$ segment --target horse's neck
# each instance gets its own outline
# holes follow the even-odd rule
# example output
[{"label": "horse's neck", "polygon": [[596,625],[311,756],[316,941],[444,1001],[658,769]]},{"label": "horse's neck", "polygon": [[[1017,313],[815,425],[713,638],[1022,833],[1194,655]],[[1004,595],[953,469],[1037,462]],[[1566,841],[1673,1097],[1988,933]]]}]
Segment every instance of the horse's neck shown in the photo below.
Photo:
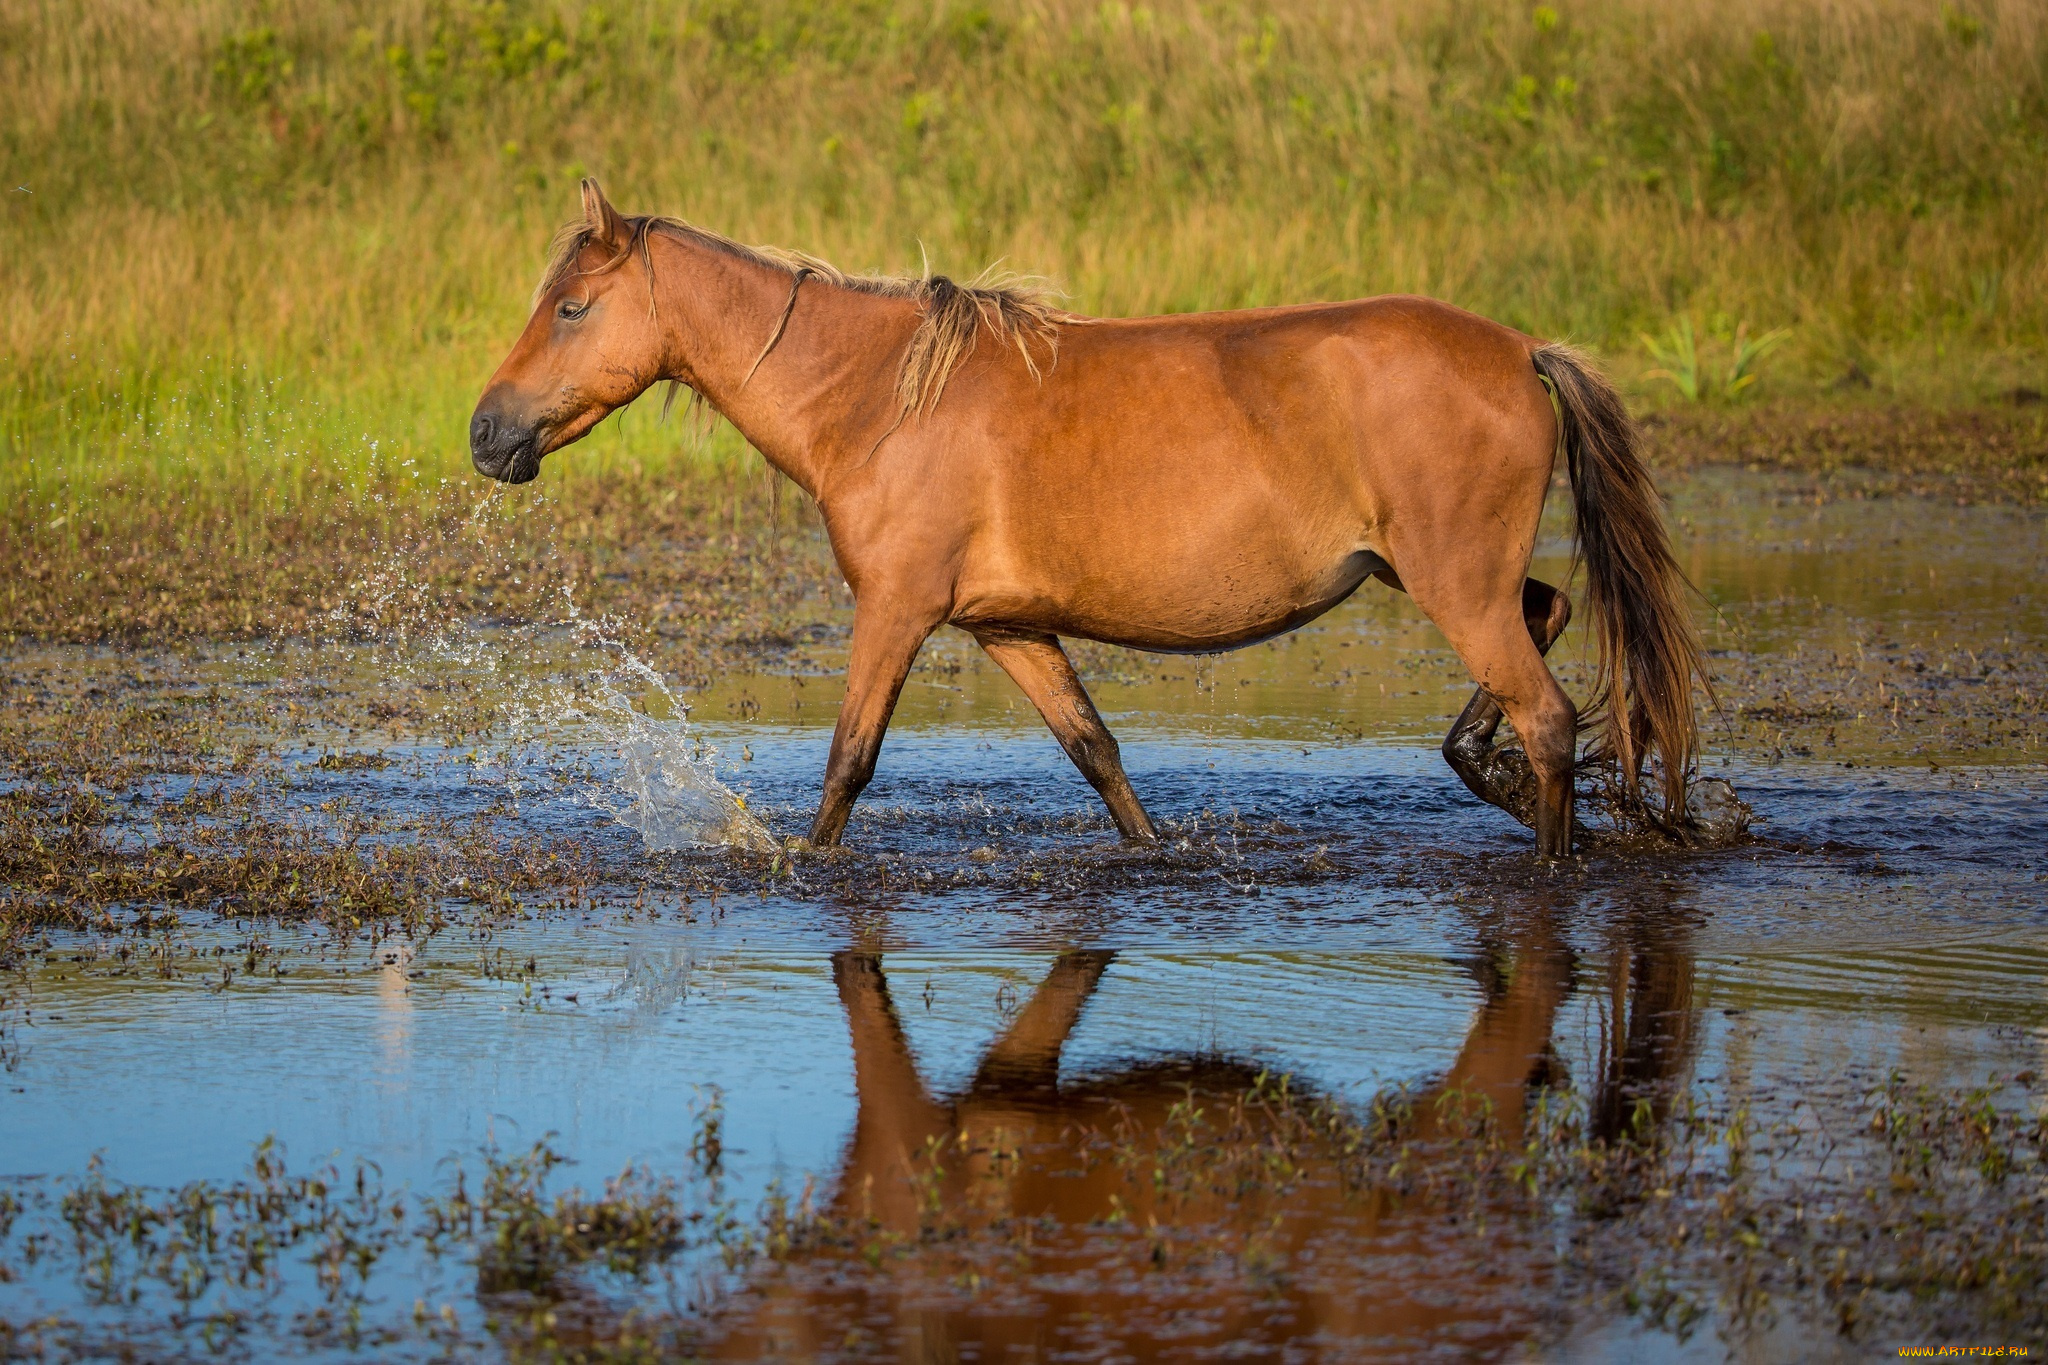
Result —
[{"label": "horse's neck", "polygon": [[[799,284],[791,271],[737,257],[703,244],[665,236],[656,238],[659,319],[669,347],[669,378],[685,379],[771,463],[816,498],[842,464],[865,455],[894,417],[894,365],[916,321],[916,307],[908,301],[862,294],[809,275]],[[763,355],[795,293],[795,304],[781,335]]]}]

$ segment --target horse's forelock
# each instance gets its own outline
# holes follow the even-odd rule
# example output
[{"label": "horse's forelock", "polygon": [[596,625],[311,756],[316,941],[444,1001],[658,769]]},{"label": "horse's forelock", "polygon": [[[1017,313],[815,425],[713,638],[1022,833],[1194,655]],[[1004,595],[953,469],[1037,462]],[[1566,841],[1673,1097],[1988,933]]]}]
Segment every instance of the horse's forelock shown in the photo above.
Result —
[{"label": "horse's forelock", "polygon": [[540,281],[535,289],[530,307],[537,307],[543,298],[564,280],[576,272],[576,265],[582,253],[594,236],[594,230],[582,219],[557,230],[550,244],[548,261]]}]

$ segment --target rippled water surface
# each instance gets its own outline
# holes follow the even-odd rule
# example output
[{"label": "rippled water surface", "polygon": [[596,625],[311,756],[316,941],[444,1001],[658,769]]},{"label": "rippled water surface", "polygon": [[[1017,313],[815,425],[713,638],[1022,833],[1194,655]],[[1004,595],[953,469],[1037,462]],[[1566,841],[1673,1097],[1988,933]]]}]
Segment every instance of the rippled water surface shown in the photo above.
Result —
[{"label": "rippled water surface", "polygon": [[[572,1160],[546,1188],[595,1187],[627,1165],[705,1180],[746,1221],[774,1191],[915,1241],[951,1216],[960,1224],[915,1255],[827,1244],[791,1261],[692,1261],[684,1279],[591,1278],[559,1304],[561,1351],[632,1338],[635,1312],[691,1322],[690,1350],[736,1358],[1098,1359],[1861,1358],[1877,1348],[1794,1295],[1736,1328],[1736,1300],[1701,1290],[1698,1320],[1656,1310],[1609,1265],[1569,1200],[1514,1215],[1440,1198],[1346,1199],[1342,1153],[1293,1131],[1287,1105],[1206,1129],[1274,1087],[1356,1117],[1389,1097],[1481,1096],[1501,1132],[1539,1132],[1548,1096],[1569,1096],[1615,1134],[1673,1122],[1675,1094],[1830,1134],[1894,1074],[1959,1090],[2048,1070],[2048,555],[2036,516],[1897,500],[1816,500],[1795,486],[1727,473],[1688,483],[1674,502],[1682,555],[1707,597],[1725,708],[1708,726],[1707,763],[1755,808],[1757,842],[1709,851],[1597,850],[1561,868],[1534,863],[1525,831],[1468,796],[1434,750],[1470,686],[1433,628],[1377,586],[1294,637],[1235,656],[1189,660],[1076,650],[1166,844],[1129,851],[1022,699],[962,636],[933,642],[838,856],[648,847],[647,724],[740,797],[714,814],[797,834],[817,793],[839,686],[833,674],[734,676],[693,697],[686,731],[662,689],[621,684],[638,720],[608,729],[591,710],[525,710],[461,744],[326,724],[321,705],[491,668],[573,695],[602,653],[559,631],[512,659],[302,646],[158,656],[22,652],[8,663],[24,686],[95,677],[142,692],[316,688],[288,741],[293,809],[477,815],[589,853],[592,893],[412,939],[294,928],[189,909],[152,934],[57,932],[10,979],[0,1169],[15,1191],[75,1191],[92,1161],[126,1189],[246,1178],[254,1142],[274,1137],[295,1169],[370,1160],[385,1191],[430,1196],[543,1139]],[[59,1254],[22,1254],[41,1217],[56,1247],[72,1234],[54,1204],[17,1220],[0,1299],[16,1327],[45,1314],[92,1330],[41,1337],[39,1349],[435,1358],[518,1354],[493,1290],[469,1263],[394,1247],[357,1309],[369,1321],[441,1325],[370,1340],[289,1327],[319,1288],[303,1275],[259,1298],[275,1321],[206,1336],[157,1282],[127,1304]],[[1288,1154],[1184,1185],[1160,1150]],[[390,761],[318,766],[336,752]]]}]

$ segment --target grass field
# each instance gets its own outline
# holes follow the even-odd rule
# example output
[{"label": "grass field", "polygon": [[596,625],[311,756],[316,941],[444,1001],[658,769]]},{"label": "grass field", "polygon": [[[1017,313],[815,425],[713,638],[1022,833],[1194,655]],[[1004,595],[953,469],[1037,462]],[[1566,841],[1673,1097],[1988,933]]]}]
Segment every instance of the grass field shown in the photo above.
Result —
[{"label": "grass field", "polygon": [[[1732,430],[1767,456],[1861,459],[1901,450],[1899,413],[1970,409],[1964,428],[1988,434],[1947,455],[2023,497],[2048,494],[2039,390],[2048,386],[2048,11],[2014,0],[1598,0],[1540,5],[1474,0],[1068,3],[571,0],[0,0],[8,310],[0,319],[0,514],[18,565],[154,547],[216,566],[249,564],[323,526],[379,533],[465,486],[464,421],[482,382],[517,332],[550,229],[573,210],[576,177],[596,172],[625,210],[675,212],[746,239],[802,246],[851,268],[968,273],[991,261],[1052,278],[1082,311],[1135,314],[1417,290],[1601,350],[1644,407],[1665,410],[1690,459]],[[658,425],[648,403],[549,465],[543,485],[569,511],[636,500],[630,485],[731,482],[743,449],[731,432]],[[1739,395],[1724,394],[1735,339],[1788,331]],[[1688,335],[1698,346],[1699,401],[1650,373]],[[66,633],[52,597],[30,611],[13,595],[7,630]]]}]

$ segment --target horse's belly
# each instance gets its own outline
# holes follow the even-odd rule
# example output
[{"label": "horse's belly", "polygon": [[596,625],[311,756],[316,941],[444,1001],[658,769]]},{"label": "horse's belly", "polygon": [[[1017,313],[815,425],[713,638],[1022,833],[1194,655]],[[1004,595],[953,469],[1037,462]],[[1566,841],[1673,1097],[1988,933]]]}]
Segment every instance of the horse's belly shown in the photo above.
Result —
[{"label": "horse's belly", "polygon": [[1377,553],[1362,549],[1351,552],[1326,572],[1308,575],[1255,573],[1177,574],[1166,568],[1135,581],[1117,582],[1081,576],[1068,583],[1042,583],[1027,589],[978,594],[954,619],[963,626],[1043,632],[1157,652],[1180,653],[1220,652],[1253,644],[1299,627],[1346,599],[1370,574],[1389,566]]}]

